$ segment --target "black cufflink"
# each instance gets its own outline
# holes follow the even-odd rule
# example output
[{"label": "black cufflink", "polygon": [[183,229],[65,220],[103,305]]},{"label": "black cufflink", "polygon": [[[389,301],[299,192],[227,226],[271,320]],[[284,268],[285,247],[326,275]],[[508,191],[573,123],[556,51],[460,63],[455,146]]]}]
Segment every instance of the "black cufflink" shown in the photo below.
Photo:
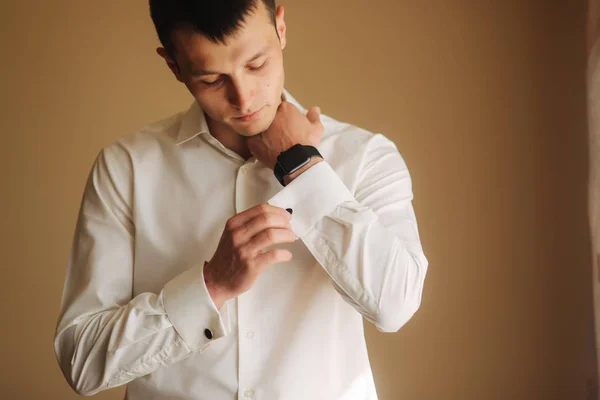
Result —
[{"label": "black cufflink", "polygon": [[213,334],[212,333],[209,329],[205,329],[205,332],[204,330],[205,335],[208,339],[212,339],[213,338]]},{"label": "black cufflink", "polygon": [[290,208],[286,208],[286,211],[291,214],[293,214],[293,210]]}]

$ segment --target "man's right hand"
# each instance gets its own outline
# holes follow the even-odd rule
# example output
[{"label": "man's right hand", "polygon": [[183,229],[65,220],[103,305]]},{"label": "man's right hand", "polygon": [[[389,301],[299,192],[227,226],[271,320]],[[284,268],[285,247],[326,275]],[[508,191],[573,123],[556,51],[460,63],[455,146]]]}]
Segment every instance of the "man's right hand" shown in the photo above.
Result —
[{"label": "man's right hand", "polygon": [[291,229],[291,214],[284,209],[264,203],[256,206],[234,216],[227,221],[217,249],[213,257],[204,267],[204,277],[208,291],[214,303],[218,309],[228,300],[236,297],[250,289],[257,278],[268,266],[278,263],[289,261],[293,256],[288,250],[276,249],[264,252],[267,247],[278,244],[294,242],[298,239]]}]

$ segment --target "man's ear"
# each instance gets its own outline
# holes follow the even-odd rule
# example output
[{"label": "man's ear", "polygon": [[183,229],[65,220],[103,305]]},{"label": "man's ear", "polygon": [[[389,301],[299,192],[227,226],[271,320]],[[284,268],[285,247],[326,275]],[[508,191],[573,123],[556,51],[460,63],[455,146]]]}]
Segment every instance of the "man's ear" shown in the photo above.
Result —
[{"label": "man's ear", "polygon": [[281,47],[282,51],[285,48],[286,44],[286,30],[287,32],[286,25],[284,19],[284,8],[282,5],[278,5],[276,11],[276,23],[277,27],[276,28],[280,39]]},{"label": "man's ear", "polygon": [[174,75],[175,77],[178,81],[183,83],[183,82],[178,64],[172,59],[164,48],[160,47],[156,49],[158,55],[164,59],[167,64],[167,65]]}]

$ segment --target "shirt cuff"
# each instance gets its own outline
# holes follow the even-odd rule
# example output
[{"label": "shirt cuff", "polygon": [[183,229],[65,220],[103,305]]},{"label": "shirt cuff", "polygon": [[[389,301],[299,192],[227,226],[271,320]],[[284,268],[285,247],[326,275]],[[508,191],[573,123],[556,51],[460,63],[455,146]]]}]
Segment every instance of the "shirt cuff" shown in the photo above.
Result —
[{"label": "shirt cuff", "polygon": [[354,197],[337,174],[325,160],[314,165],[297,177],[267,202],[271,205],[286,209],[290,207],[293,211],[293,217],[291,221],[292,230],[297,236],[302,237],[322,218],[333,211],[339,205],[347,201],[355,201]]},{"label": "shirt cuff", "polygon": [[203,351],[210,342],[224,336],[228,333],[224,320],[229,327],[229,316],[227,302],[221,309],[221,314],[209,294],[205,284],[203,272],[204,265],[200,264],[186,271],[174,278],[166,284],[163,290],[164,305],[167,315],[175,329],[192,351],[197,352]]}]

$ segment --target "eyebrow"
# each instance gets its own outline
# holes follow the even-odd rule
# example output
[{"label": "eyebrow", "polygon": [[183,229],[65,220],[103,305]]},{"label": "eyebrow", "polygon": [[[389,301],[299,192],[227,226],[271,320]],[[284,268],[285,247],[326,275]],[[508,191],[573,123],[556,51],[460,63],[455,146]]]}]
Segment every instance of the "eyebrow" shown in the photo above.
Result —
[{"label": "eyebrow", "polygon": [[[210,71],[199,70],[197,71],[192,70],[191,73],[194,76],[201,77],[199,76],[216,75],[222,74],[220,72]],[[267,53],[268,48],[266,45],[265,47],[261,49],[258,53],[245,62],[250,63],[262,57]]]}]

